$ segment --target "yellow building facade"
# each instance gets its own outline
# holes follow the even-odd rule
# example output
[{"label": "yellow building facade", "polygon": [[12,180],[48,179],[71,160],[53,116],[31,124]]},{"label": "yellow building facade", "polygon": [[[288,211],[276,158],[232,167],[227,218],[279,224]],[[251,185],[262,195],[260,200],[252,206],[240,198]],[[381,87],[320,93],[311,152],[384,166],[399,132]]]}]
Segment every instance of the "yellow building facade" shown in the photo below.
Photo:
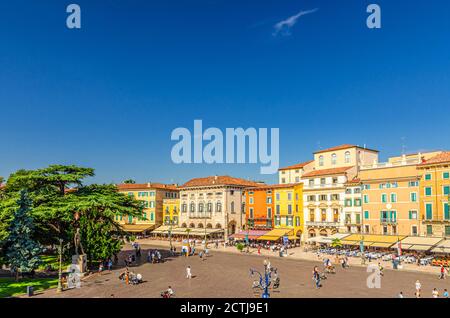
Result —
[{"label": "yellow building facade", "polygon": [[303,184],[287,184],[285,185],[278,185],[274,186],[274,228],[277,229],[291,229],[291,239],[301,239],[304,230],[303,209]]},{"label": "yellow building facade", "polygon": [[163,217],[163,199],[175,199],[179,198],[179,191],[176,185],[170,185],[158,183],[147,183],[143,184],[121,184],[117,185],[118,191],[132,197],[142,203],[142,215],[138,217],[135,217],[127,215],[116,215],[116,220],[123,228],[127,232],[141,233],[150,231],[162,224],[164,220]]},{"label": "yellow building facade", "polygon": [[171,225],[178,226],[179,224],[180,201],[180,199],[178,198],[166,198],[168,199],[163,199],[163,224],[166,225]]},{"label": "yellow building facade", "polygon": [[450,152],[443,152],[427,160],[425,159],[417,168],[420,175],[420,216],[422,223],[422,232],[423,236],[450,237],[450,213],[449,209],[450,189]]}]

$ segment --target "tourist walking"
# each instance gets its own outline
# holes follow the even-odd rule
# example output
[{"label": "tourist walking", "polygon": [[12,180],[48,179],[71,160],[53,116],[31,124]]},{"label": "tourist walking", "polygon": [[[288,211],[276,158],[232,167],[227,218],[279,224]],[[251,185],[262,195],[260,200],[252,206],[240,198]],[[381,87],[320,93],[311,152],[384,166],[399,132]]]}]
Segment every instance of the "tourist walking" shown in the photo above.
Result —
[{"label": "tourist walking", "polygon": [[258,245],[258,255],[261,255],[261,245]]},{"label": "tourist walking", "polygon": [[378,263],[378,267],[380,275],[380,276],[384,276],[383,269],[384,271],[384,269],[380,262]]},{"label": "tourist walking", "polygon": [[189,266],[187,266],[186,271],[186,277],[187,279],[191,279],[192,278],[191,267]]},{"label": "tourist walking", "polygon": [[320,276],[317,266],[315,266],[313,270],[313,275],[312,279],[314,280],[316,289],[320,288]]},{"label": "tourist walking", "polygon": [[112,269],[113,263],[111,258],[110,258],[107,263],[108,269],[110,272]]},{"label": "tourist walking", "polygon": [[404,296],[402,291],[400,291],[399,295],[398,293],[398,298],[404,298]]},{"label": "tourist walking", "polygon": [[445,265],[441,265],[440,272],[440,279],[445,279],[445,272],[446,270],[444,266]]}]

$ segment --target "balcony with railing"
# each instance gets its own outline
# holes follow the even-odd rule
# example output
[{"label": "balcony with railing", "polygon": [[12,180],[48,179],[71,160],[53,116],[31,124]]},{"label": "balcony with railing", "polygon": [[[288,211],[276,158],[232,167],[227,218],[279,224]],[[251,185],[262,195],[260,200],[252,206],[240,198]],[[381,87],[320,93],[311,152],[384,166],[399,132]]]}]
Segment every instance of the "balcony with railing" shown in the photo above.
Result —
[{"label": "balcony with railing", "polygon": [[211,218],[212,216],[212,212],[190,212],[189,214],[189,218],[198,219]]},{"label": "balcony with railing", "polygon": [[339,222],[340,221],[331,221],[333,222],[325,221],[306,221],[305,224],[306,226],[319,227],[337,227],[340,225]]},{"label": "balcony with railing", "polygon": [[386,225],[395,225],[397,224],[397,220],[392,218],[381,218],[380,221],[381,224]]}]

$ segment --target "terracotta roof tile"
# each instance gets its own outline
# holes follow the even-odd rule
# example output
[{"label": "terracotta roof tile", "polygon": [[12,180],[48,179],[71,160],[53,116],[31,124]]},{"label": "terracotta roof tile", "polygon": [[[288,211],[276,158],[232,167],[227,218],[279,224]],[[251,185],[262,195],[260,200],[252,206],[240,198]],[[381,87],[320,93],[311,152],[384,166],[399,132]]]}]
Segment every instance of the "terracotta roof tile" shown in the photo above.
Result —
[{"label": "terracotta roof tile", "polygon": [[422,162],[419,166],[434,164],[446,163],[450,163],[450,151],[445,151],[447,152],[443,152],[429,159]]},{"label": "terracotta roof tile", "polygon": [[261,186],[261,183],[257,183],[252,181],[247,180],[228,176],[210,176],[206,177],[200,178],[195,178],[190,180],[181,186],[181,188],[196,187],[202,186],[221,185],[233,185],[249,187],[257,186]]},{"label": "terracotta roof tile", "polygon": [[170,184],[154,183],[145,183],[143,184],[118,184],[117,187],[120,190],[118,191],[135,190],[158,189],[163,190],[178,190],[178,186]]},{"label": "terracotta roof tile", "polygon": [[315,161],[311,160],[310,161],[304,162],[289,166],[280,168],[278,169],[279,171],[286,170],[300,169],[307,165]]},{"label": "terracotta roof tile", "polygon": [[361,147],[356,145],[350,144],[344,144],[342,145],[341,145],[326,149],[322,150],[317,150],[319,151],[313,152],[315,153],[313,154],[326,152],[340,150],[351,148],[357,148],[364,149],[369,151],[380,152],[377,150],[366,148]]},{"label": "terracotta roof tile", "polygon": [[348,167],[344,167],[328,169],[314,170],[307,173],[303,175],[303,178],[319,176],[328,175],[341,174],[354,167],[351,166],[346,166]]},{"label": "terracotta roof tile", "polygon": [[263,185],[254,187],[250,187],[246,190],[256,190],[254,191],[261,190],[266,190],[283,188],[294,187],[292,186],[302,185],[302,183],[293,183],[289,184],[279,184],[267,185]]}]

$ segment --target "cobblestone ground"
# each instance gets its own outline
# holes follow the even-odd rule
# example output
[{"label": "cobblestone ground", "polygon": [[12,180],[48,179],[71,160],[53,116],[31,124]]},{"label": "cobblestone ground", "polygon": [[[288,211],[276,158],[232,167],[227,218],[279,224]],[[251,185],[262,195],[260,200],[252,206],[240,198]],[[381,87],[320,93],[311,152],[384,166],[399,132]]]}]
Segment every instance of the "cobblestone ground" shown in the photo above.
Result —
[{"label": "cobblestone ground", "polygon": [[[144,283],[137,285],[127,285],[117,278],[123,269],[123,257],[132,251],[124,250],[121,254],[118,266],[112,272],[105,272],[101,275],[95,274],[85,279],[81,288],[65,291],[58,295],[55,290],[48,290],[35,296],[40,297],[160,297],[160,292],[171,285],[175,292],[177,298],[213,297],[236,298],[252,298],[257,297],[251,287],[254,279],[249,274],[249,268],[263,270],[264,256],[227,253],[211,250],[211,255],[205,260],[201,260],[199,256],[189,257],[170,257],[167,250],[157,247],[167,257],[165,262],[160,264],[149,264],[145,262],[146,251],[150,248],[156,248],[149,245],[142,245],[142,264],[130,268],[133,272],[143,274]],[[311,275],[312,269],[316,265],[322,268],[321,263],[312,261],[290,259],[275,257],[270,257],[271,266],[278,268],[281,281],[281,285],[278,291],[271,292],[271,297],[383,297],[394,298],[401,290],[406,297],[414,297],[415,283],[418,278],[422,284],[422,297],[430,297],[433,288],[438,288],[441,296],[444,288],[450,289],[450,280],[439,280],[436,274],[395,271],[391,270],[385,270],[380,289],[369,289],[366,282],[368,275],[366,268],[354,266],[347,269],[337,268],[337,274],[328,274],[328,278],[322,281],[322,288],[315,290]],[[191,265],[193,278],[190,280],[185,277],[187,265]]]}]

